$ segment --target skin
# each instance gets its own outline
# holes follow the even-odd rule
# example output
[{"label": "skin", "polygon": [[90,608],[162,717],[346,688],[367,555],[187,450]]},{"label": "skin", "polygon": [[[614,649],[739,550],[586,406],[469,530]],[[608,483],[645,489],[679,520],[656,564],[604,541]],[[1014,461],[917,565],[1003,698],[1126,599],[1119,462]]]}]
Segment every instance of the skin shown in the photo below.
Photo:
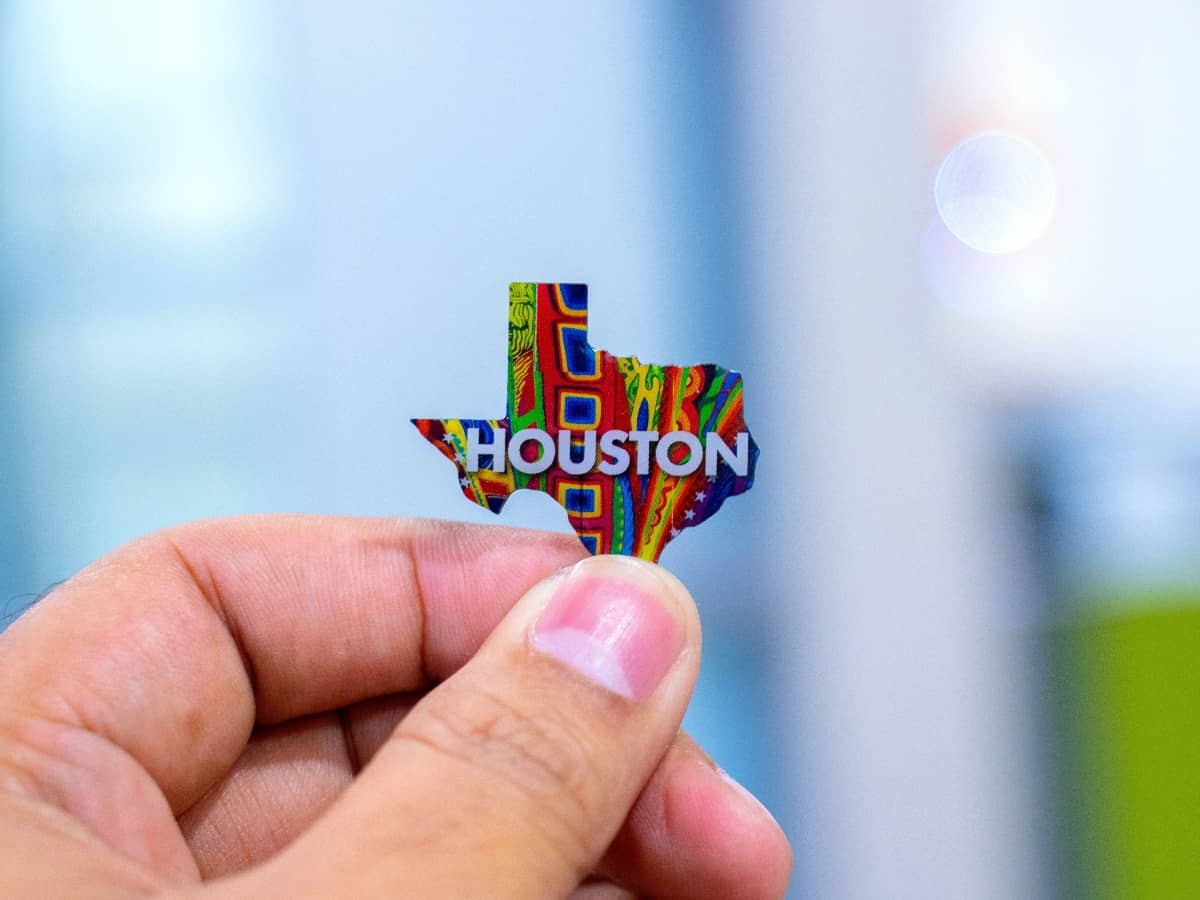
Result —
[{"label": "skin", "polygon": [[[615,695],[530,646],[532,624],[583,551],[571,536],[433,522],[297,516],[261,516],[188,524],[152,535],[113,552],[59,587],[0,636],[0,897],[546,897],[771,898],[785,893],[792,863],[787,841],[767,811],[721,773],[679,727],[699,666],[700,628],[694,604],[680,582],[647,562],[635,573],[676,620],[682,648],[653,693],[639,702]],[[618,563],[602,558],[584,564],[602,582]]]}]

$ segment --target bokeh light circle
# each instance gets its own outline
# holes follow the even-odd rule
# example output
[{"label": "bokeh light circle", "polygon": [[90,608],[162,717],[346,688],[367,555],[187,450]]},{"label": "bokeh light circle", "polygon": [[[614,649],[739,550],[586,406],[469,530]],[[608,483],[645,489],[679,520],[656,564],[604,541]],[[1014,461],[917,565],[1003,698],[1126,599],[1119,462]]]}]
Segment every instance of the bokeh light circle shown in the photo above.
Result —
[{"label": "bokeh light circle", "polygon": [[966,139],[950,150],[942,161],[935,178],[934,195],[938,213],[947,229],[961,242],[978,251],[994,254],[1014,253],[1030,245],[1047,229],[1054,215],[1057,193],[1053,169],[1045,154],[1033,143],[1015,135],[1001,132],[984,132]]}]

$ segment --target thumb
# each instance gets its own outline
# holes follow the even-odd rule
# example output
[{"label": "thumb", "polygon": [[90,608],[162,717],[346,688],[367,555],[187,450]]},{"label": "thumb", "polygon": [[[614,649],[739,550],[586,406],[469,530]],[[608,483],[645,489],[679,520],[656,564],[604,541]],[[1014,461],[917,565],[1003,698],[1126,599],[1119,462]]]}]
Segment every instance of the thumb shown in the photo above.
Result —
[{"label": "thumb", "polygon": [[680,581],[653,564],[625,557],[596,557],[536,585],[512,609],[475,657],[415,707],[341,800],[296,845],[257,875],[273,879],[269,889],[277,896],[564,897],[582,880],[604,853],[677,732],[696,680],[701,631],[694,603]]}]

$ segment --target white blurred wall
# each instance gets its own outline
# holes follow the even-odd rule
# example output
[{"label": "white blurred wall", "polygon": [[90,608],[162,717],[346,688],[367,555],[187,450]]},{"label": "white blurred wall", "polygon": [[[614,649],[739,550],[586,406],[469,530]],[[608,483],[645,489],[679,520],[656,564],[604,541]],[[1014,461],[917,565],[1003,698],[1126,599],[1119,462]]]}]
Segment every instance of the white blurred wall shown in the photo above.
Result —
[{"label": "white blurred wall", "polygon": [[789,603],[794,761],[804,776],[794,798],[804,859],[804,895],[828,898],[1034,898],[1048,893],[1039,843],[1033,720],[1014,608],[1023,604],[1022,585],[1010,578],[992,461],[983,453],[982,412],[948,364],[936,303],[923,283],[919,247],[929,214],[932,167],[928,164],[920,59],[929,23],[925,4],[761,2],[744,7],[738,26],[751,199],[747,235],[762,357],[755,372],[776,413],[764,433],[763,479],[781,493],[769,513],[774,549],[768,564],[771,584]]}]

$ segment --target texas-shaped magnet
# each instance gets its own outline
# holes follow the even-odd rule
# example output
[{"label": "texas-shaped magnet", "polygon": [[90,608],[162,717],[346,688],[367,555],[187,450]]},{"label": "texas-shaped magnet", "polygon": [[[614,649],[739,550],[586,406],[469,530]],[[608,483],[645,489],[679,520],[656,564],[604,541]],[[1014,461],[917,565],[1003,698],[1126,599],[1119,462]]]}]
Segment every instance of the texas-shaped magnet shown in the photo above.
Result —
[{"label": "texas-shaped magnet", "polygon": [[744,493],[752,485],[758,449],[743,419],[743,382],[740,373],[714,365],[660,366],[594,349],[587,341],[587,285],[559,283],[512,283],[509,296],[507,415],[501,419],[413,419],[421,434],[456,465],[464,496],[498,514],[513,491],[527,488],[547,493],[562,506],[585,548],[592,553],[617,553],[657,560],[668,541],[713,515],[729,496]]}]

